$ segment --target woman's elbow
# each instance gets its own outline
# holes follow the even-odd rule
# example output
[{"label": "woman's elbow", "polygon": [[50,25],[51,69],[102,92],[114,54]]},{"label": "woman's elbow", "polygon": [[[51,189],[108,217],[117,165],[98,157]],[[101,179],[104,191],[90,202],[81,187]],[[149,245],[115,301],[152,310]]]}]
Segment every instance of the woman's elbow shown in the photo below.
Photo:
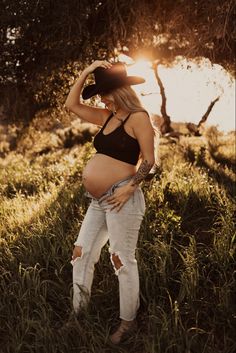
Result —
[{"label": "woman's elbow", "polygon": [[67,99],[66,100],[64,104],[65,108],[69,109],[67,110],[72,110],[73,108],[73,106],[71,102]]},{"label": "woman's elbow", "polygon": [[68,100],[66,100],[64,105],[66,109],[72,112],[77,112],[79,108],[80,104],[76,103],[78,104],[75,104],[71,102]]},{"label": "woman's elbow", "polygon": [[152,167],[155,163],[155,156],[153,152],[149,154],[148,153],[146,157],[148,158],[146,158],[148,162]]},{"label": "woman's elbow", "polygon": [[155,163],[155,159],[156,158],[152,157],[149,159],[149,163],[151,167],[153,167]]},{"label": "woman's elbow", "polygon": [[147,164],[152,168],[153,167],[155,163],[155,159],[154,156],[144,156],[143,159],[144,162],[145,160]]}]

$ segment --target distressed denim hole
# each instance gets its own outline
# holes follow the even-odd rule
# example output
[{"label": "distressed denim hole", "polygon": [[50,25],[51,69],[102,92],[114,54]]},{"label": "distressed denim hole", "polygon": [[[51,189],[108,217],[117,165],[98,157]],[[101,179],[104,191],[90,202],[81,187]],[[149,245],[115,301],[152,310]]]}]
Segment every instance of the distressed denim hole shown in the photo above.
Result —
[{"label": "distressed denim hole", "polygon": [[71,262],[72,265],[74,265],[77,260],[81,259],[83,255],[82,252],[82,248],[83,250],[82,246],[76,246],[76,257],[73,256]]},{"label": "distressed denim hole", "polygon": [[113,253],[111,256],[111,260],[115,270],[115,274],[118,275],[120,271],[124,266],[118,254],[117,253]]}]

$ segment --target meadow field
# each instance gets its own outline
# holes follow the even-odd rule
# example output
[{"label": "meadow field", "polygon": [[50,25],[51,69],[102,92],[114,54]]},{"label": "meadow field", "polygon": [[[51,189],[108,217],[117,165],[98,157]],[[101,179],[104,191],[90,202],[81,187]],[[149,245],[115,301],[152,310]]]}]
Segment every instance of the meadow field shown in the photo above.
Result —
[{"label": "meadow field", "polygon": [[178,139],[162,137],[160,143],[160,164],[158,172],[151,181],[143,183],[147,209],[141,228],[137,251],[140,275],[141,295],[141,304],[138,316],[138,330],[134,337],[118,347],[108,342],[109,330],[118,320],[119,311],[118,300],[118,282],[109,259],[108,244],[104,247],[100,260],[96,267],[90,308],[77,319],[72,314],[72,279],[71,252],[89,201],[84,195],[81,177],[83,167],[93,152],[90,142],[27,155],[19,152],[10,152],[0,159],[0,353],[181,353],[236,353],[235,244],[235,133],[224,135],[212,127],[201,137],[182,136]]}]

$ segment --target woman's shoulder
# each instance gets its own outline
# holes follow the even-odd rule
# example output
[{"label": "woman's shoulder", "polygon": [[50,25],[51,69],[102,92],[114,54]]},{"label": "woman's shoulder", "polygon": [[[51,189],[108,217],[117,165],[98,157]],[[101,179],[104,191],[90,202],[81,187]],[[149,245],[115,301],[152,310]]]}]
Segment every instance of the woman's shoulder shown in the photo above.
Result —
[{"label": "woman's shoulder", "polygon": [[135,132],[137,129],[142,131],[149,130],[153,130],[152,122],[150,117],[147,111],[143,110],[144,111],[139,111],[131,113],[130,118],[130,126]]},{"label": "woman's shoulder", "polygon": [[142,119],[143,120],[150,120],[150,118],[149,113],[145,110],[141,110],[139,111],[131,112],[130,114],[130,118],[134,121]]}]

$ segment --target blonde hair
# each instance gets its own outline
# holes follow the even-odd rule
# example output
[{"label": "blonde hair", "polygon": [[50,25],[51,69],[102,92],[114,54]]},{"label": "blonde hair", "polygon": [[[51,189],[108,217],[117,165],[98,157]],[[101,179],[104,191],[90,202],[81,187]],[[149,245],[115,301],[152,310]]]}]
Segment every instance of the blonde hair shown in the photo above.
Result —
[{"label": "blonde hair", "polygon": [[114,100],[115,106],[117,106],[123,110],[130,112],[137,112],[141,111],[146,112],[146,111],[142,105],[142,104],[135,91],[129,86],[125,86],[114,90],[110,93],[112,96]]},{"label": "blonde hair", "polygon": [[[149,117],[149,114],[142,104],[135,91],[129,86],[125,86],[114,90],[109,94],[113,97],[115,106],[117,106],[121,109],[128,112],[145,112]],[[155,136],[154,146],[155,164],[154,168],[159,165],[159,154],[158,154],[160,134],[159,130],[155,127],[153,125],[152,119],[151,121]]]}]

